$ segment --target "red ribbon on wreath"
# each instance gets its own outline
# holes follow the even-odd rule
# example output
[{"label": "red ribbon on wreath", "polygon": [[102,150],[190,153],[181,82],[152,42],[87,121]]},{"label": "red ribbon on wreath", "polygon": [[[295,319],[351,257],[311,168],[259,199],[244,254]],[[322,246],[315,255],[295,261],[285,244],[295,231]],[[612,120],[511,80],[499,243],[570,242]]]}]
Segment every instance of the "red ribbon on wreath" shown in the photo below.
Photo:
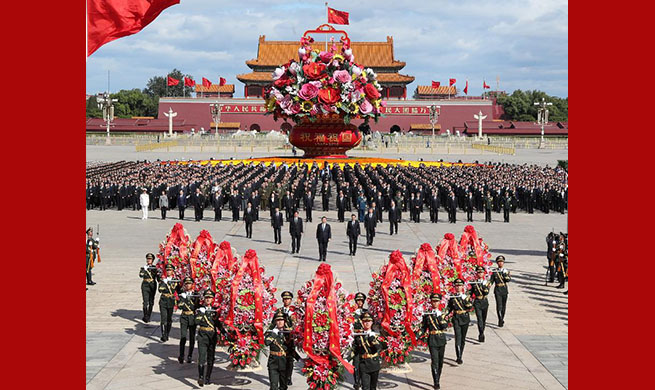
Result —
[{"label": "red ribbon on wreath", "polygon": [[242,336],[238,329],[234,325],[234,316],[236,304],[236,299],[239,292],[239,285],[243,278],[245,272],[249,272],[253,280],[255,300],[255,320],[254,324],[260,344],[264,344],[263,327],[263,286],[256,252],[250,248],[243,257],[239,268],[232,282],[231,289],[231,304],[228,316],[225,321],[226,326],[235,330],[240,339]]},{"label": "red ribbon on wreath", "polygon": [[339,325],[337,321],[336,307],[337,303],[336,292],[333,281],[333,276],[331,268],[328,264],[321,264],[318,268],[313,280],[312,289],[307,300],[305,314],[303,336],[303,348],[309,357],[318,364],[328,364],[328,357],[317,355],[313,352],[312,331],[312,322],[314,315],[316,300],[325,288],[327,289],[326,298],[329,320],[330,320],[329,335],[329,352],[352,374],[354,370],[353,366],[344,360],[341,355],[339,329]]},{"label": "red ribbon on wreath", "polygon": [[438,254],[439,258],[444,259],[444,255],[448,255],[452,258],[455,259],[459,258],[458,247],[453,234],[451,233],[446,233],[438,248]]},{"label": "red ribbon on wreath", "polygon": [[233,257],[231,245],[228,241],[224,241],[220,243],[219,248],[224,251],[226,256],[227,256],[227,267],[228,271],[231,271],[233,267],[235,262],[235,258]]},{"label": "red ribbon on wreath", "polygon": [[429,243],[423,243],[419,249],[417,254],[413,272],[413,276],[414,280],[418,280],[425,266],[427,266],[432,278],[433,288],[434,293],[440,293],[440,276],[434,251]]},{"label": "red ribbon on wreath", "polygon": [[383,319],[381,326],[391,335],[395,337],[399,336],[398,332],[393,331],[390,327],[390,321],[389,298],[388,291],[393,279],[399,273],[398,277],[405,292],[406,297],[406,314],[403,322],[407,333],[409,334],[413,345],[416,346],[417,342],[416,338],[411,326],[411,321],[413,310],[412,290],[411,285],[412,276],[400,251],[396,250],[391,253],[390,258],[390,262],[386,269],[385,278],[381,286],[381,290],[385,304],[385,309]]},{"label": "red ribbon on wreath", "polygon": [[164,261],[167,261],[169,256],[172,249],[173,244],[178,243],[180,259],[185,259],[187,255],[187,249],[186,245],[188,241],[187,237],[184,231],[183,225],[177,222],[173,227],[170,234],[164,250]]},{"label": "red ribbon on wreath", "polygon": [[484,265],[484,249],[480,243],[477,233],[474,227],[470,225],[467,225],[464,230],[459,243],[460,251],[462,253],[466,253],[466,246],[469,242],[474,249],[476,255],[477,265]]},{"label": "red ribbon on wreath", "polygon": [[196,262],[200,251],[203,245],[207,246],[208,256],[208,260],[212,263],[210,258],[213,253],[213,251],[215,244],[210,234],[207,230],[201,230],[199,237],[195,240],[191,254],[190,261],[191,271],[191,275],[192,279],[196,280]]}]

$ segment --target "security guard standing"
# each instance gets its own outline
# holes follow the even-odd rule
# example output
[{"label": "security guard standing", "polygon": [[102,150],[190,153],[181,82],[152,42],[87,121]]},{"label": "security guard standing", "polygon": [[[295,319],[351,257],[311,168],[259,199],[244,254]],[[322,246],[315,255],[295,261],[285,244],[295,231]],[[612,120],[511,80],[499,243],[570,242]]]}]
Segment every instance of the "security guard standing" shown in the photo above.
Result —
[{"label": "security guard standing", "polygon": [[503,268],[505,259],[504,256],[501,255],[496,258],[498,269],[492,273],[491,283],[495,284],[494,290],[494,294],[496,302],[496,310],[499,322],[498,324],[499,328],[504,326],[504,319],[507,299],[508,297],[508,288],[507,284],[511,279],[510,273],[507,269]]},{"label": "security guard standing", "polygon": [[95,285],[96,283],[92,281],[92,271],[96,258],[100,263],[99,252],[99,238],[93,238],[93,229],[89,227],[86,231],[87,236],[86,243],[86,285]]},{"label": "security guard standing", "polygon": [[265,344],[270,348],[267,366],[268,367],[270,387],[271,390],[285,390],[288,388],[287,367],[287,361],[293,358],[289,354],[289,344],[287,340],[289,336],[288,330],[285,330],[285,317],[282,311],[277,311],[273,319],[275,326],[272,330],[268,331],[265,340]]},{"label": "security guard standing", "polygon": [[473,305],[475,312],[479,334],[478,339],[479,342],[484,342],[485,338],[484,333],[489,304],[487,297],[489,293],[489,284],[484,277],[485,269],[481,266],[476,266],[476,279],[470,282],[471,286],[471,294],[473,299]]},{"label": "security guard standing", "polygon": [[368,313],[364,313],[361,317],[363,328],[360,332],[355,334],[353,345],[354,354],[358,359],[358,370],[363,390],[373,390],[377,389],[377,385],[378,377],[381,366],[381,359],[379,354],[382,350],[387,348],[386,342],[377,334],[371,330],[372,324],[372,316]]},{"label": "security guard standing", "polygon": [[206,384],[210,384],[210,379],[213,367],[215,356],[215,350],[217,342],[217,331],[219,326],[217,313],[212,306],[214,298],[214,294],[211,290],[207,290],[204,294],[204,301],[202,306],[196,310],[195,321],[198,331],[197,337],[198,343],[198,372],[199,376],[198,383],[201,387]]},{"label": "security guard standing", "polygon": [[161,320],[160,324],[162,335],[160,339],[163,342],[167,341],[172,324],[172,316],[175,304],[175,299],[174,294],[178,288],[179,280],[174,278],[174,268],[170,263],[166,267],[166,276],[160,282],[159,287],[160,297],[159,304]]},{"label": "security guard standing", "polygon": [[139,276],[142,280],[141,288],[143,304],[143,316],[142,320],[146,323],[149,322],[154,304],[155,295],[157,290],[157,272],[156,268],[153,264],[155,257],[153,253],[148,253],[146,256],[146,265],[140,269]]},{"label": "security guard standing", "polygon": [[180,350],[178,361],[181,365],[184,361],[184,357],[187,335],[188,333],[189,345],[189,351],[187,357],[187,363],[191,363],[194,346],[196,329],[195,316],[195,311],[198,305],[198,294],[194,294],[193,287],[193,279],[187,276],[184,280],[184,290],[179,295],[177,306],[182,312],[180,316],[180,329],[181,333],[179,346]]},{"label": "security guard standing", "polygon": [[422,333],[422,337],[427,337],[427,344],[429,349],[431,361],[431,371],[433,379],[434,389],[440,389],[440,378],[442,371],[444,361],[445,347],[447,342],[444,331],[448,328],[448,324],[444,317],[444,313],[439,310],[439,304],[443,295],[436,293],[432,293],[430,297],[432,308],[431,312],[424,313],[421,327]]},{"label": "security guard standing", "polygon": [[458,278],[454,283],[457,294],[449,298],[448,308],[450,313],[455,335],[455,347],[457,360],[455,361],[459,364],[463,363],[462,357],[466,341],[466,335],[470,321],[470,316],[469,312],[472,310],[473,306],[468,295],[464,291],[464,283],[462,279]]},{"label": "security guard standing", "polygon": [[[353,329],[355,333],[362,332],[363,329],[362,316],[369,311],[363,307],[366,297],[365,293],[360,292],[355,293],[355,301],[357,308],[354,313]],[[358,354],[353,356],[354,378],[354,390],[359,390],[361,387],[361,380],[359,372],[359,358]]]}]

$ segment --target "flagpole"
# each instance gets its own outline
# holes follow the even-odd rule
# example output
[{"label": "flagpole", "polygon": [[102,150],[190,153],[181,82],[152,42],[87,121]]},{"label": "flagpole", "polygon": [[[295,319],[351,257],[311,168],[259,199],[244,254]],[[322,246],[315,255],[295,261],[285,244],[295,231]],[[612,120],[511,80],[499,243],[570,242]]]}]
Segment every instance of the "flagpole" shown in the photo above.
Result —
[{"label": "flagpole", "polygon": [[[327,53],[328,49],[328,43],[327,34],[325,34],[325,50]],[[326,12],[326,16],[328,19],[329,21],[328,8],[328,2],[325,2]]]}]

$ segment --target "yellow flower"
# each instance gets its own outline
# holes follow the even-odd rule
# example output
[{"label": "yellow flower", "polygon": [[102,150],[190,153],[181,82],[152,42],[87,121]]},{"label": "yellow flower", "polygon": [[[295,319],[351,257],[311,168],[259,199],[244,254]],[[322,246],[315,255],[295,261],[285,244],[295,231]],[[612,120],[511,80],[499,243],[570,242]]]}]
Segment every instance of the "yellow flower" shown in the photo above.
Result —
[{"label": "yellow flower", "polygon": [[275,98],[272,97],[266,101],[266,107],[267,111],[274,111],[275,105]]},{"label": "yellow flower", "polygon": [[335,103],[335,105],[337,108],[341,108],[342,104],[340,101],[339,101]]},{"label": "yellow flower", "polygon": [[374,101],[374,103],[375,107],[379,109],[380,108],[381,100],[382,99],[378,99]]},{"label": "yellow flower", "polygon": [[338,54],[337,54],[333,56],[333,59],[339,61],[343,61],[344,59],[344,57]]},{"label": "yellow flower", "polygon": [[304,100],[301,105],[301,109],[306,112],[309,112],[313,107],[313,103],[310,101],[308,100]]},{"label": "yellow flower", "polygon": [[350,103],[348,106],[349,111],[352,112],[357,112],[359,109],[359,105],[358,105],[355,103]]}]

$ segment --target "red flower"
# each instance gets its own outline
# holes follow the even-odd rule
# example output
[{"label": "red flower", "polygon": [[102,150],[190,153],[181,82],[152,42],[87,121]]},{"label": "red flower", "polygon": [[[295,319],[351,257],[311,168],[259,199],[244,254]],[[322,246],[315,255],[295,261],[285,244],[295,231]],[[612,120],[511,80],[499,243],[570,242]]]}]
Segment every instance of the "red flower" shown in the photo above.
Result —
[{"label": "red flower", "polygon": [[369,100],[377,100],[381,95],[379,91],[377,89],[373,84],[367,84],[364,88],[364,92],[366,96]]},{"label": "red flower", "polygon": [[319,101],[326,104],[330,105],[335,103],[340,100],[340,94],[338,90],[334,88],[328,87],[320,90],[318,96]]},{"label": "red flower", "polygon": [[399,293],[398,295],[396,292],[396,294],[392,294],[389,298],[390,302],[391,303],[396,305],[401,303],[402,302],[402,298]]},{"label": "red flower", "polygon": [[286,74],[274,81],[274,86],[278,88],[282,88],[291,85],[293,82],[292,78],[291,80]]},{"label": "red flower", "polygon": [[254,295],[251,293],[247,293],[243,295],[241,299],[242,305],[247,306],[251,306],[254,302]]},{"label": "red flower", "polygon": [[323,327],[327,324],[328,318],[326,314],[322,313],[318,313],[316,316],[316,318],[315,322],[317,326]]},{"label": "red flower", "polygon": [[302,67],[306,78],[310,80],[318,80],[327,77],[326,68],[326,64],[313,62]]},{"label": "red flower", "polygon": [[429,294],[432,290],[432,286],[428,285],[430,284],[424,284],[422,288],[424,293]]}]

